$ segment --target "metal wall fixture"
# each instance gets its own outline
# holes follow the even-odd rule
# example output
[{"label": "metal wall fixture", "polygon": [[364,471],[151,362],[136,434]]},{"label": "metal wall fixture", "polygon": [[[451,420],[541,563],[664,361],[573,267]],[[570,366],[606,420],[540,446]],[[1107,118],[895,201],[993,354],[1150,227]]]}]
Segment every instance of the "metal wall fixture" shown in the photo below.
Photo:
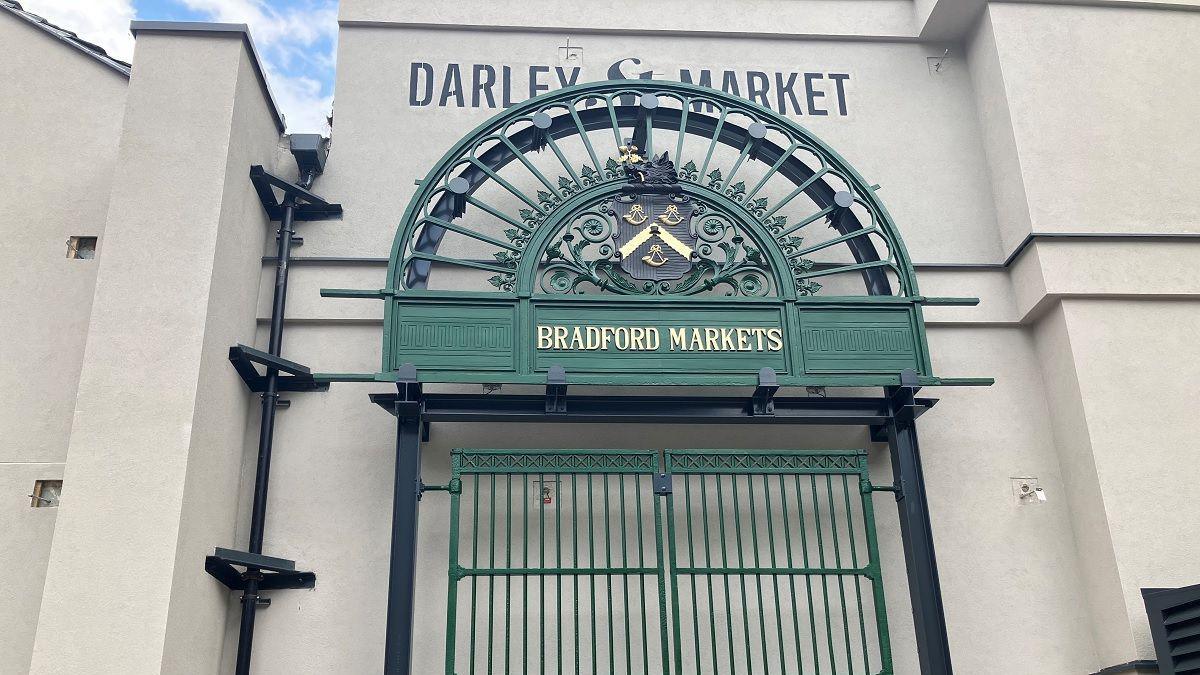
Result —
[{"label": "metal wall fixture", "polygon": [[[316,134],[290,136],[290,148],[299,170],[299,180],[294,182],[272,175],[259,166],[251,166],[250,177],[268,218],[278,222],[275,279],[268,348],[266,352],[239,344],[230,348],[229,359],[250,390],[261,395],[261,418],[248,550],[241,551],[218,547],[205,561],[205,570],[230,589],[241,592],[241,613],[235,671],[239,675],[249,675],[255,620],[257,608],[269,606],[271,600],[260,595],[263,591],[314,587],[315,573],[296,570],[294,561],[263,555],[268,488],[276,411],[288,403],[279,398],[281,392],[324,391],[330,384],[315,380],[307,367],[280,357],[281,352],[291,249],[302,241],[293,230],[295,222],[323,220],[340,217],[342,208],[310,192],[309,188],[323,171],[327,154],[328,140]],[[260,373],[254,364],[262,365],[266,372]]]}]

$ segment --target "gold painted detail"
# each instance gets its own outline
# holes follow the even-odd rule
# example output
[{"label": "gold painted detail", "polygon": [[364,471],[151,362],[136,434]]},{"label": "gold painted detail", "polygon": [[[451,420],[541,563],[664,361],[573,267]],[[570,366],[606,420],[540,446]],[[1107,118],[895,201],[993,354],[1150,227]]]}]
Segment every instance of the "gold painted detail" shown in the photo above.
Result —
[{"label": "gold painted detail", "polygon": [[683,220],[677,206],[673,204],[666,206],[665,213],[659,216],[659,220],[669,225],[677,225]]},{"label": "gold painted detail", "polygon": [[639,225],[645,222],[648,218],[642,205],[638,204],[631,205],[630,212],[623,216],[624,220],[633,225]]},{"label": "gold painted detail", "polygon": [[782,327],[670,327],[665,329],[667,340],[663,340],[662,330],[654,326],[589,326],[537,325],[537,350],[576,351],[707,352],[781,352],[784,344]]},{"label": "gold painted detail", "polygon": [[642,161],[642,157],[638,153],[639,149],[636,145],[630,144],[618,146],[620,154],[619,162],[626,164],[634,164]]},{"label": "gold painted detail", "polygon": [[661,245],[655,244],[649,248],[649,254],[642,257],[643,262],[653,267],[658,267],[667,263],[668,259],[663,255]]},{"label": "gold painted detail", "polygon": [[689,258],[693,254],[693,249],[685,244],[673,235],[655,225],[651,225],[634,236],[621,246],[619,250],[622,256],[627,257],[633,253],[638,247],[652,236],[657,236],[660,240],[685,258]]}]

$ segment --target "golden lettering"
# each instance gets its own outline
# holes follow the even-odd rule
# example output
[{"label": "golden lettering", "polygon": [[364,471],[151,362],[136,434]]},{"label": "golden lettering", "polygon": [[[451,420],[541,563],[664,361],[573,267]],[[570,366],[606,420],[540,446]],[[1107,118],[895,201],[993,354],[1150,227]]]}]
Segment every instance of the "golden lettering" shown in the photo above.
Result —
[{"label": "golden lettering", "polygon": [[[538,350],[629,351],[657,351],[661,344],[660,328],[650,326],[570,326],[537,324],[535,343]],[[783,328],[689,326],[667,328],[669,338],[668,351],[732,352],[739,351],[782,351],[784,344]]]},{"label": "golden lettering", "polygon": [[736,329],[737,339],[737,351],[749,351],[751,350],[748,338],[749,337],[750,329],[740,327]]},{"label": "golden lettering", "polygon": [[783,342],[782,329],[778,328],[771,328],[766,331],[768,342],[768,347],[769,351],[780,351],[783,346]]},{"label": "golden lettering", "polygon": [[677,348],[682,351],[686,351],[688,348],[686,341],[686,328],[668,328],[670,339],[670,350],[675,352]]},{"label": "golden lettering", "polygon": [[721,351],[734,351],[735,349],[733,340],[734,332],[733,328],[720,328],[721,336]]},{"label": "golden lettering", "polygon": [[614,329],[614,344],[617,350],[622,351],[626,351],[630,349],[631,343],[631,330],[627,327],[622,326]]}]

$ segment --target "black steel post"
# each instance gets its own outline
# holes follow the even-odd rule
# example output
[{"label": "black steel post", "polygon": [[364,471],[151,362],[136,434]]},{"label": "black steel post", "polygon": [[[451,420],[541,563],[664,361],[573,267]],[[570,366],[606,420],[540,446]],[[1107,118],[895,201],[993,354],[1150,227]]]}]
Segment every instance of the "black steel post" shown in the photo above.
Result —
[{"label": "black steel post", "polygon": [[889,389],[893,416],[886,426],[895,483],[898,488],[897,501],[920,666],[923,675],[952,675],[952,666],[925,485],[914,416],[914,386]]},{"label": "black steel post", "polygon": [[396,461],[393,507],[384,669],[385,675],[409,675],[411,671],[415,586],[416,544],[420,490],[420,443],[421,413],[420,390],[415,377],[415,370],[411,370],[409,381],[399,383],[401,395],[394,405],[397,419]]},{"label": "black steel post", "polygon": [[[248,549],[250,553],[262,554],[274,425],[278,401],[278,370],[268,367],[266,371],[266,384],[262,396],[260,434]],[[273,357],[281,354],[282,337],[289,269],[290,251],[292,245],[295,199],[289,194],[282,203],[283,211],[277,235],[278,241],[276,271],[268,351]],[[256,612],[259,602],[259,582],[263,576],[256,570],[247,570],[246,586],[241,597],[241,616],[235,672],[239,675],[249,675],[253,636]],[[299,185],[309,188],[317,175],[315,169],[304,172]]]}]

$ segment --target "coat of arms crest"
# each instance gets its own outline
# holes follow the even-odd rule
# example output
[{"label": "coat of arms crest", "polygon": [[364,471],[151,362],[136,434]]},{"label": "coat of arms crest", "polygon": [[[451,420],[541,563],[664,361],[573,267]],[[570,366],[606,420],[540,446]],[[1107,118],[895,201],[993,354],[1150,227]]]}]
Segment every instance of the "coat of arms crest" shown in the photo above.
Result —
[{"label": "coat of arms crest", "polygon": [[639,155],[637,147],[628,142],[619,148],[627,182],[620,195],[614,198],[610,208],[617,221],[614,238],[618,251],[621,268],[633,279],[655,281],[679,279],[691,270],[698,257],[696,252],[697,238],[692,228],[692,217],[697,208],[690,198],[682,193],[674,166],[666,152],[646,160]]}]

